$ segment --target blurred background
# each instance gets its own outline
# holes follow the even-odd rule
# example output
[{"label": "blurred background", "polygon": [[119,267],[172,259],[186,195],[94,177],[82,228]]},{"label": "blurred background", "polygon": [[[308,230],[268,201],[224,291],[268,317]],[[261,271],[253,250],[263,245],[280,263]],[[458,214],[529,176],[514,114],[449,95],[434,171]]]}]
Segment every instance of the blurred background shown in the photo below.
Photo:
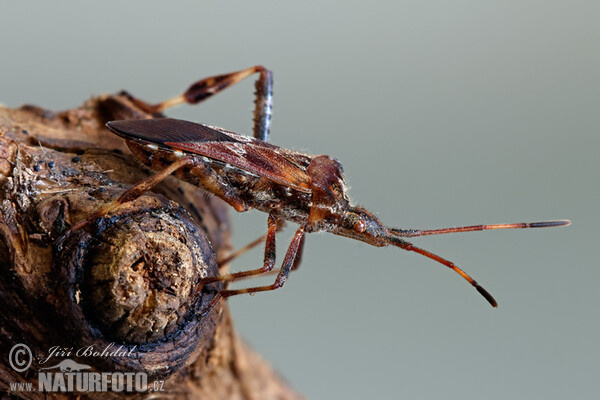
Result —
[{"label": "blurred background", "polygon": [[[331,154],[343,163],[352,198],[378,215],[387,224],[408,229],[569,218],[574,224],[568,228],[455,234],[413,240],[418,245],[450,259],[470,273],[498,299],[499,309],[493,309],[459,276],[431,260],[394,248],[378,248],[328,234],[308,235],[302,265],[281,291],[230,299],[239,333],[298,390],[309,398],[532,399],[590,398],[598,394],[599,323],[597,317],[600,270],[594,249],[598,244],[600,87],[599,4],[593,1],[510,1],[498,2],[456,1],[295,2],[260,1],[100,2],[2,2],[0,102],[15,107],[28,103],[59,110],[78,106],[90,96],[125,89],[147,101],[159,101],[178,94],[196,79],[260,64],[273,70],[275,80],[272,143],[313,154]],[[250,135],[253,83],[249,80],[196,107],[183,106],[169,112],[170,116],[204,122]],[[234,216],[235,242],[239,247],[265,232],[266,214],[251,212]],[[234,269],[257,267],[262,261],[261,248],[239,260]],[[295,227],[279,236],[279,260]]]}]

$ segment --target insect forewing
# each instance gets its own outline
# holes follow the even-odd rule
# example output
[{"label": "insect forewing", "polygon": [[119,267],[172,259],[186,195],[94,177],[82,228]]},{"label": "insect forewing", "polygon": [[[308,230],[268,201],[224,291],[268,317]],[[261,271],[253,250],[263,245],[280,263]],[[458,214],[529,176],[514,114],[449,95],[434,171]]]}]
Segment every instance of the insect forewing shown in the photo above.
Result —
[{"label": "insect forewing", "polygon": [[305,170],[310,162],[310,157],[299,153],[284,149],[256,139],[231,132],[188,121],[166,118],[160,119],[112,121],[107,124],[109,129],[127,140],[136,140],[153,143],[170,150],[179,150],[189,153],[206,157],[223,162],[256,175],[264,177],[275,182],[303,192],[310,193],[310,179]]}]

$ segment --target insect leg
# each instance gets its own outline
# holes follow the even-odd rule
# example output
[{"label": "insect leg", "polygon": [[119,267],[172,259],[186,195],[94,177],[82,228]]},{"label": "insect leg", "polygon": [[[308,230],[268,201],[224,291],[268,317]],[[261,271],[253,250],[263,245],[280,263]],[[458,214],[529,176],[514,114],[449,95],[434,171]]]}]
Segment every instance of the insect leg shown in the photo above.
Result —
[{"label": "insect leg", "polygon": [[[231,188],[229,183],[221,176],[209,167],[200,162],[189,171],[181,170],[175,175],[180,179],[185,180],[194,185],[203,188],[207,191],[223,200],[239,212],[243,212],[247,210],[247,207],[242,199],[237,196]],[[194,182],[188,179],[185,179],[191,177],[195,178]]]},{"label": "insect leg", "polygon": [[272,72],[261,66],[255,66],[250,68],[232,73],[214,76],[199,81],[190,86],[182,95],[156,106],[164,105],[162,109],[169,107],[180,102],[186,102],[190,104],[196,104],[248,77],[255,73],[260,73],[256,82],[254,118],[253,134],[255,138],[264,141],[268,140],[270,125],[272,106],[272,91],[273,85]]},{"label": "insect leg", "polygon": [[170,165],[159,173],[151,176],[133,186],[120,195],[117,199],[106,204],[95,211],[84,220],[79,222],[70,229],[68,233],[69,234],[87,225],[97,219],[107,214],[116,210],[124,204],[134,200],[139,197],[177,170],[189,164],[193,164],[194,162],[193,158],[183,157]]},{"label": "insect leg", "polygon": [[130,100],[147,112],[152,113],[159,113],[173,106],[184,103],[193,104],[197,104],[227,88],[256,73],[260,74],[255,85],[255,98],[254,121],[253,131],[254,137],[263,141],[267,141],[269,133],[272,104],[272,89],[273,85],[272,72],[262,66],[255,66],[239,71],[205,78],[192,84],[185,92],[180,95],[154,105],[151,105],[134,97],[129,95]]},{"label": "insect leg", "polygon": [[300,242],[297,250],[297,254],[294,260],[293,264],[291,268],[292,271],[298,269],[299,265],[300,265],[303,253],[305,240],[305,236],[303,235],[300,240]]},{"label": "insect leg", "polygon": [[[233,290],[221,290],[210,302],[207,307],[200,311],[200,315],[205,315],[218,303],[220,299],[247,293],[251,294],[259,292],[275,290],[283,285],[287,279],[290,271],[298,266],[300,256],[303,248],[305,231],[304,227],[300,227],[297,231],[292,240],[284,258],[282,265],[278,272],[275,282],[271,285],[262,286]],[[214,278],[204,278],[200,283],[214,281]],[[248,276],[238,275],[236,279],[242,279]],[[268,269],[265,274],[271,273]],[[265,249],[265,254],[268,252]],[[200,284],[199,288],[203,287]],[[274,238],[273,245],[274,247]]]},{"label": "insect leg", "polygon": [[[221,290],[218,295],[219,298],[235,296],[239,294],[265,292],[277,289],[283,286],[289,275],[293,267],[297,265],[296,260],[298,257],[301,246],[304,242],[304,228],[302,225],[296,232],[288,248],[274,283],[270,285],[250,287],[245,289],[225,290]],[[253,270],[251,271],[239,272],[235,274],[229,274],[229,276],[236,275],[235,279],[230,279],[230,281],[237,279],[244,278],[248,276],[245,272],[257,275],[253,272],[260,270]],[[205,283],[216,281],[220,277],[202,279],[200,283]],[[210,310],[219,299],[215,298],[209,306]],[[266,269],[261,273],[269,272],[273,265]],[[265,248],[265,265],[266,263],[266,255],[267,251]],[[273,254],[273,262],[275,261]]]},{"label": "insect leg", "polygon": [[[298,269],[300,265],[303,253],[304,247],[305,236],[303,236],[297,251],[297,255],[291,268],[291,271],[294,271]],[[281,268],[271,271],[265,274],[266,275],[276,275],[280,273],[281,269]]]},{"label": "insect leg", "polygon": [[[248,271],[237,272],[232,274],[224,275],[220,275],[225,279],[219,279],[219,277],[213,278],[206,278],[211,282],[219,280],[230,282],[231,281],[243,279],[250,278],[257,275],[279,275],[283,267],[273,271],[272,269],[275,262],[275,258],[274,256],[271,265],[268,269],[262,268],[257,269]],[[304,250],[304,240],[305,236],[303,235],[298,246],[296,253],[296,258],[295,258],[290,271],[294,271],[300,266],[300,262],[302,259],[302,253]],[[275,253],[275,238],[273,238],[273,256]],[[265,247],[265,265],[267,253]],[[269,244],[267,242],[266,246]]]},{"label": "insect leg", "polygon": [[295,234],[286,253],[280,270],[274,283],[270,285],[233,290],[223,290],[219,292],[220,296],[225,298],[236,295],[248,293],[254,293],[274,290],[283,286],[292,268],[296,263],[300,248],[305,234],[304,227],[300,227]]},{"label": "insect leg", "polygon": [[[268,234],[265,234],[242,247],[237,250],[223,259],[217,261],[219,268],[239,257],[252,249],[257,246],[266,241]],[[277,220],[277,227],[276,232],[280,232],[285,226],[285,221]]]},{"label": "insect leg", "polygon": [[278,226],[276,218],[271,214],[268,215],[268,229],[265,242],[264,263],[262,267],[257,269],[252,270],[220,275],[218,276],[205,278],[200,280],[199,284],[202,285],[218,281],[229,282],[237,279],[259,275],[271,271],[274,265],[276,257],[276,238],[277,226]]},{"label": "insect leg", "polygon": [[[233,253],[233,254],[222,261],[218,261],[219,267],[229,262],[264,241],[267,235],[264,235],[240,249]],[[303,252],[304,244],[305,237],[303,237],[300,244],[298,249],[298,253],[294,262],[291,268],[291,271],[295,271],[300,265]],[[273,275],[277,275],[281,272],[281,268],[273,270],[267,271],[261,274],[262,276]],[[253,277],[253,275],[249,276],[239,276],[234,280],[239,280]]]},{"label": "insect leg", "polygon": [[[303,236],[297,250],[297,255],[291,268],[291,271],[294,271],[298,269],[300,265],[303,253],[304,248],[305,236]],[[280,273],[281,269],[280,267],[279,269],[272,271],[267,272],[265,275],[275,275]]]}]

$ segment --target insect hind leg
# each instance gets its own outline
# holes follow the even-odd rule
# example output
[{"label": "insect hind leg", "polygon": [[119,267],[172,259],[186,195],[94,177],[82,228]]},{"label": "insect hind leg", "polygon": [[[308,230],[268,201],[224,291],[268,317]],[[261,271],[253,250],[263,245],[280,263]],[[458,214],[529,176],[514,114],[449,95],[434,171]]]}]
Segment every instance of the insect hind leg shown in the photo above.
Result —
[{"label": "insect hind leg", "polygon": [[140,108],[145,111],[152,114],[160,113],[169,108],[184,103],[193,104],[197,104],[233,85],[256,73],[260,74],[259,75],[255,85],[255,99],[253,133],[254,137],[263,141],[267,141],[269,136],[272,108],[272,93],[273,83],[272,72],[262,66],[255,66],[235,72],[208,77],[198,81],[193,84],[182,94],[154,105],[149,104],[128,94],[129,99],[133,102]]},{"label": "insect hind leg", "polygon": [[177,104],[180,102],[186,102],[189,104],[196,104],[227,88],[256,73],[260,74],[255,85],[255,100],[253,134],[255,138],[264,141],[268,141],[270,127],[272,108],[272,93],[273,83],[272,72],[262,66],[256,66],[232,73],[219,75],[203,79],[193,84],[180,96],[162,103],[166,108],[171,106],[171,102]]},{"label": "insect hind leg", "polygon": [[193,165],[194,161],[187,157],[185,157],[178,160],[157,174],[151,176],[133,186],[121,194],[117,199],[106,204],[95,211],[84,220],[76,224],[68,231],[67,235],[76,231],[86,226],[97,219],[115,211],[123,205],[132,201],[138,198],[162,181],[172,173],[181,168],[187,165]]}]

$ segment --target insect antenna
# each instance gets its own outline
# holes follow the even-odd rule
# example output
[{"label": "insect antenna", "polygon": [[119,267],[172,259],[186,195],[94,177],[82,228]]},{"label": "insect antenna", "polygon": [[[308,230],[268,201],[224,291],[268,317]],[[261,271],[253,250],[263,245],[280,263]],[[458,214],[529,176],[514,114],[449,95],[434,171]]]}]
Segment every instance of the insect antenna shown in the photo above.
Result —
[{"label": "insect antenna", "polygon": [[434,235],[439,235],[447,233],[481,231],[495,229],[513,229],[536,228],[548,228],[556,226],[563,226],[570,225],[571,221],[562,218],[562,220],[537,222],[521,222],[513,224],[475,225],[465,226],[461,226],[453,228],[429,229],[425,230],[421,229],[409,229],[387,228],[390,234],[387,238],[389,243],[409,251],[413,251],[438,262],[453,270],[473,286],[494,308],[499,305],[490,294],[463,270],[456,266],[453,262],[414,245],[401,238]]},{"label": "insect antenna", "polygon": [[495,224],[481,225],[477,225],[458,227],[435,229],[430,230],[412,229],[406,229],[388,228],[388,230],[398,237],[413,237],[451,233],[501,229],[513,229],[536,228],[554,227],[571,225],[571,221],[567,220],[554,220],[551,221],[524,223]]},{"label": "insect antenna", "polygon": [[395,236],[391,236],[387,238],[391,244],[408,251],[412,251],[434,260],[442,264],[455,271],[472,285],[493,307],[497,307],[497,303],[493,296],[473,279],[473,278],[452,262],[426,250],[413,245],[413,244]]},{"label": "insect antenna", "polygon": [[406,229],[388,228],[390,234],[387,238],[390,244],[400,247],[408,251],[412,251],[434,260],[442,264],[455,271],[471,284],[493,307],[497,307],[497,302],[492,296],[469,275],[452,262],[426,250],[422,249],[403,239],[403,237],[414,237],[441,234],[499,229],[514,229],[537,228],[564,226],[571,224],[570,220],[556,220],[552,221],[525,223],[497,224],[487,225],[478,225],[428,230],[414,229]]}]

